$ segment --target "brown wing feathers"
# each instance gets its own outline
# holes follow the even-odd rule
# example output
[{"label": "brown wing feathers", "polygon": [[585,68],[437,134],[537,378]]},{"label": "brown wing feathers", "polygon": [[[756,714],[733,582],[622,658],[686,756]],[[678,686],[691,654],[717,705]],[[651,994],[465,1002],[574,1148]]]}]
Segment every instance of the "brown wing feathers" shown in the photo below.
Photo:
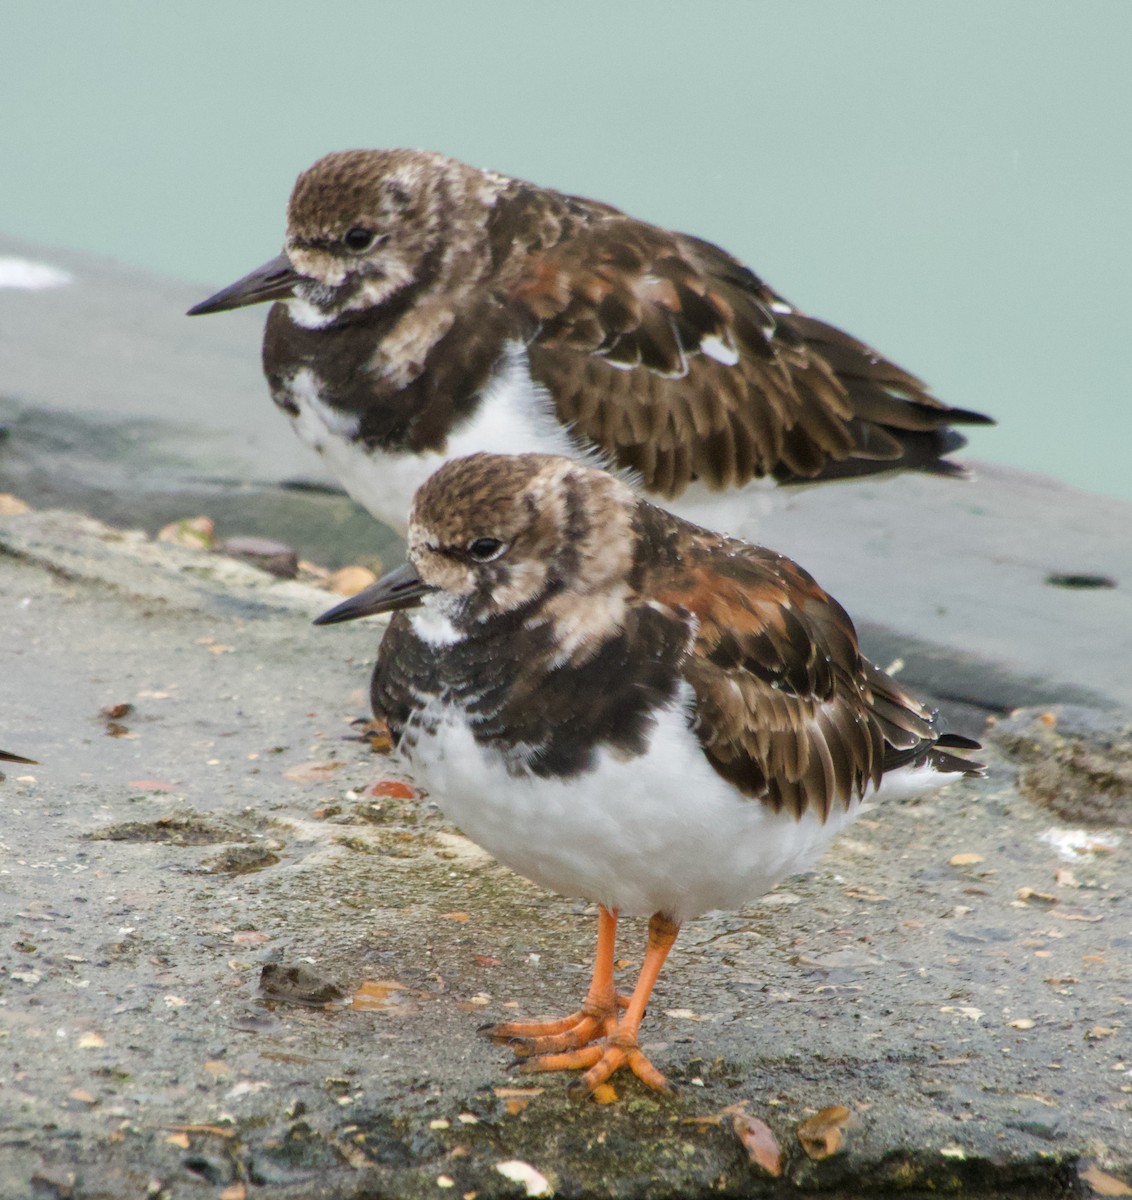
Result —
[{"label": "brown wing feathers", "polygon": [[543,192],[527,194],[525,203],[558,206],[555,222],[545,212],[538,239],[529,238],[504,292],[534,329],[530,350],[532,371],[555,394],[560,418],[607,451],[619,465],[634,468],[649,489],[674,497],[695,480],[722,489],[770,474],[783,483],[870,473],[904,465],[955,473],[962,469],[936,460],[964,440],[946,427],[949,422],[987,422],[978,414],[948,408],[935,399],[919,380],[842,331],[790,309],[750,271],[713,244],[631,220],[605,206]]},{"label": "brown wing feathers", "polygon": [[885,771],[935,755],[944,769],[965,769],[975,766],[935,750],[933,715],[860,655],[852,623],[842,608],[798,566],[768,551],[728,542],[714,547],[694,543],[686,548],[689,561],[702,560],[656,594],[663,603],[695,613],[698,621],[695,648],[685,671],[697,697],[697,734],[717,771],[746,794],[798,816],[812,808],[823,818],[879,782]]}]

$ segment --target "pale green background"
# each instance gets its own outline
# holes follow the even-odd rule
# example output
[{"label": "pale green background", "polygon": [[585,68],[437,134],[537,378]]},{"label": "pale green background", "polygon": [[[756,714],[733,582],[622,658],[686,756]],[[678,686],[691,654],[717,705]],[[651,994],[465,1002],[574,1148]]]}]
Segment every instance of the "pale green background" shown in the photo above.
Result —
[{"label": "pale green background", "polygon": [[971,455],[1041,470],[1094,490],[1132,498],[1129,470],[1132,290],[1132,0],[940,0],[616,2],[612,0],[344,3],[287,0],[103,3],[0,0],[0,231],[31,240],[81,248],[200,282],[202,297],[279,250],[286,197],[295,174],[330,148],[399,144],[425,147],[620,205],[634,214],[720,241],[799,306],[846,327],[924,377],[950,402],[996,414],[1000,428],[974,434]]}]

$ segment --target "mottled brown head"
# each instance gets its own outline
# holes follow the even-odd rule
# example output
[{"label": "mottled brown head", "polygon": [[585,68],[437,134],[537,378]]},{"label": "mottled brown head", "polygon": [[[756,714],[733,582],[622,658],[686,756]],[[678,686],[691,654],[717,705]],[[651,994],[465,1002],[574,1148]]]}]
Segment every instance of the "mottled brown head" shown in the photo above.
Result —
[{"label": "mottled brown head", "polygon": [[479,454],[447,463],[422,486],[415,499],[408,532],[409,556],[422,580],[452,598],[454,607],[471,620],[481,620],[542,599],[584,595],[593,603],[599,594],[622,590],[633,550],[632,515],[637,502],[630,489],[612,476],[559,456]]},{"label": "mottled brown head", "polygon": [[297,295],[323,309],[352,309],[378,304],[428,273],[443,274],[477,242],[482,221],[503,180],[440,155],[416,150],[344,150],[326,155],[298,177],[289,202],[286,252],[296,271],[312,284],[297,288]]}]

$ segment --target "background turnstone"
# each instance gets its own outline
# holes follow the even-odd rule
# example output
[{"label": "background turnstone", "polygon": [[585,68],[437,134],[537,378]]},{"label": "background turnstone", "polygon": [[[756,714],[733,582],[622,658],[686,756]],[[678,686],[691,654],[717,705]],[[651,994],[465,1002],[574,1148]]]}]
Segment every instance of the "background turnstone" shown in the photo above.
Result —
[{"label": "background turnstone", "polygon": [[[623,1064],[659,1091],[668,1084],[637,1048],[638,1027],[655,978],[682,922],[710,910],[739,908],[809,864],[874,791],[918,791],[982,769],[951,752],[978,744],[939,732],[935,716],[860,654],[852,621],[801,567],[769,550],[709,532],[637,498],[623,481],[561,456],[479,454],[444,465],[418,492],[409,522],[409,563],[318,619],[324,624],[397,609],[382,644],[372,683],[373,702],[420,781],[464,832],[507,865],[548,889],[597,901],[601,910],[592,987],[581,1010],[558,1022],[497,1024],[489,1033],[514,1043],[530,1070],[588,1067],[580,1086],[589,1093]],[[614,936],[619,913],[650,916],[648,945],[637,986],[627,1002],[613,988]]]},{"label": "background turnstone", "polygon": [[189,311],[198,315],[276,299],[267,321],[262,360],[274,400],[358,503],[400,532],[413,490],[445,460],[475,451],[560,453],[628,471],[646,496],[713,527],[741,533],[762,506],[735,492],[760,481],[791,484],[914,469],[941,474],[963,474],[945,455],[965,443],[951,425],[991,423],[985,415],[945,406],[916,378],[839,329],[801,313],[720,247],[631,218],[609,205],[564,194],[433,154],[410,150],[356,150],[329,154],[300,176],[290,198],[285,253]]}]

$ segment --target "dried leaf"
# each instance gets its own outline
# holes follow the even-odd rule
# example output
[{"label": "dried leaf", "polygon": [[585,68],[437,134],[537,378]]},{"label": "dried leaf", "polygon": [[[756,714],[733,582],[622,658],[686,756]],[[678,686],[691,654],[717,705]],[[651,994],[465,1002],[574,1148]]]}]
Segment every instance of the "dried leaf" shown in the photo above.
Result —
[{"label": "dried leaf", "polygon": [[195,638],[195,644],[201,645],[207,648],[209,652],[218,655],[234,652],[234,647],[217,642],[214,638],[209,637]]},{"label": "dried leaf", "polygon": [[1024,901],[1028,901],[1032,900],[1050,904],[1055,904],[1059,903],[1059,898],[1051,893],[1043,892],[1028,886],[1018,888],[1015,894],[1017,899]]},{"label": "dried leaf", "polygon": [[1008,1022],[1009,1027],[1021,1030],[1028,1030],[1034,1028],[1036,1023],[1033,1019],[1027,1018],[1019,1018]]},{"label": "dried leaf", "polygon": [[984,1014],[983,1011],[974,1006],[941,1006],[940,1011],[944,1013],[959,1015],[971,1020],[976,1021],[980,1020]]},{"label": "dried leaf", "polygon": [[0,516],[12,516],[25,514],[30,511],[30,506],[24,501],[9,493],[0,493]]},{"label": "dried leaf", "polygon": [[984,856],[977,853],[969,852],[956,854],[950,858],[949,864],[958,867],[974,865],[985,861]]},{"label": "dried leaf", "polygon": [[746,1151],[751,1163],[773,1177],[781,1177],[784,1168],[785,1156],[773,1132],[766,1123],[755,1117],[739,1113],[732,1115],[732,1128]]},{"label": "dried leaf", "polygon": [[328,590],[345,597],[351,597],[359,593],[376,582],[377,576],[374,572],[362,566],[350,565],[342,568],[332,573],[327,582]]},{"label": "dried leaf", "polygon": [[393,780],[383,780],[372,785],[365,790],[366,795],[374,797],[386,797],[400,799],[413,799],[417,796],[415,790],[404,782]]},{"label": "dried leaf", "polygon": [[684,1118],[682,1124],[712,1126],[721,1126],[725,1121],[733,1117],[746,1115],[746,1109],[749,1103],[748,1099],[726,1106],[716,1113],[708,1115]]},{"label": "dried leaf", "polygon": [[86,1032],[79,1037],[77,1045],[79,1049],[100,1048],[105,1046],[105,1041],[98,1033],[92,1032]]},{"label": "dried leaf", "polygon": [[157,539],[162,542],[166,542],[191,548],[210,549],[215,540],[215,523],[206,515],[178,520],[166,525],[158,532]]},{"label": "dried leaf", "polygon": [[190,1148],[191,1143],[188,1134],[183,1132],[175,1132],[168,1135],[165,1140],[167,1143],[186,1150]]},{"label": "dried leaf", "polygon": [[153,779],[142,779],[138,780],[128,781],[128,787],[142,791],[149,791],[170,792],[176,790],[176,785],[162,781]]},{"label": "dried leaf", "polygon": [[246,946],[256,946],[264,944],[270,940],[270,936],[261,931],[240,931],[233,933],[231,941],[235,944]]},{"label": "dried leaf", "polygon": [[441,919],[445,919],[455,921],[461,923],[465,923],[469,921],[470,917],[468,913],[461,911],[452,912],[441,914]]},{"label": "dried leaf", "polygon": [[1109,1197],[1132,1196],[1132,1188],[1118,1178],[1104,1171],[1094,1163],[1086,1169],[1079,1172],[1080,1179],[1088,1183],[1094,1194]]},{"label": "dried leaf", "polygon": [[879,903],[888,901],[888,897],[864,885],[850,886],[843,889],[845,895],[850,898],[870,903]]},{"label": "dried leaf", "polygon": [[336,760],[326,760],[299,764],[286,770],[284,774],[287,779],[296,782],[304,783],[325,782],[333,778],[336,773],[347,765],[344,761]]},{"label": "dried leaf", "polygon": [[185,1133],[204,1133],[231,1139],[235,1136],[235,1127],[201,1123],[187,1123],[166,1126],[166,1128]]},{"label": "dried leaf", "polygon": [[1062,920],[1079,922],[1096,923],[1103,920],[1103,915],[1092,915],[1080,912],[1070,912],[1061,911],[1050,914],[1054,917]]},{"label": "dried leaf", "polygon": [[402,998],[395,994],[406,990],[405,985],[393,980],[372,981],[368,980],[361,983],[349,999],[351,1006],[356,1009],[370,1011],[390,1008],[402,1003]]},{"label": "dried leaf", "polygon": [[1086,1039],[1095,1041],[1110,1037],[1117,1033],[1117,1027],[1106,1027],[1097,1025],[1090,1029],[1085,1035]]},{"label": "dried leaf", "polygon": [[850,1109],[841,1105],[825,1107],[804,1121],[797,1127],[796,1134],[807,1156],[814,1161],[821,1161],[833,1155],[841,1148],[844,1138],[843,1130],[851,1115]]},{"label": "dried leaf", "polygon": [[540,1087],[528,1088],[502,1087],[495,1087],[494,1094],[504,1101],[505,1112],[509,1115],[516,1115],[524,1110],[535,1097],[544,1093],[545,1089]]}]

